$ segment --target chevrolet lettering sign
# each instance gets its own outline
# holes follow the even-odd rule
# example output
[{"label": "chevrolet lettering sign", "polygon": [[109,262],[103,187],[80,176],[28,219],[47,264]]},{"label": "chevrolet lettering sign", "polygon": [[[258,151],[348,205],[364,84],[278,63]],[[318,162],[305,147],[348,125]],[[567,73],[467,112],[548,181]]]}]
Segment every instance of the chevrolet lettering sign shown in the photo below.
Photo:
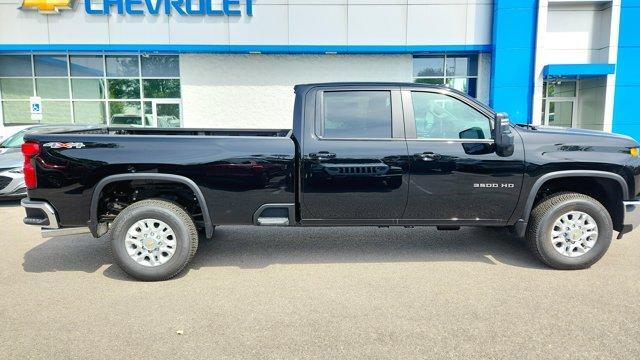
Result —
[{"label": "chevrolet lettering sign", "polygon": [[[186,16],[194,15],[227,16],[242,16],[241,6],[240,8],[241,0],[222,0],[221,3],[216,0],[102,0],[97,2],[90,0],[84,0],[84,8],[86,13],[92,15],[107,15],[111,14],[140,16],[145,14],[156,15],[160,14]],[[46,14],[58,13],[62,9],[73,9],[73,0],[23,0],[20,9],[33,9]],[[253,16],[253,0],[244,0],[244,13],[248,16]]]}]

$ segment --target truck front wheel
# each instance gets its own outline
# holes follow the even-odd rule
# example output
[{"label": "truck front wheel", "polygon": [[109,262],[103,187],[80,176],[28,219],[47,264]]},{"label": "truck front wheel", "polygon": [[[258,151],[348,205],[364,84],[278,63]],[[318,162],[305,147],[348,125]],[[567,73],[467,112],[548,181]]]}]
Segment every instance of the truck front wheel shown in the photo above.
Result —
[{"label": "truck front wheel", "polygon": [[531,213],[527,235],[527,242],[533,253],[543,262],[553,268],[570,270],[588,268],[604,256],[612,240],[613,228],[611,218],[607,210],[600,202],[589,196],[577,193],[559,193],[549,197],[536,206]]},{"label": "truck front wheel", "polygon": [[117,264],[129,275],[139,280],[150,281],[167,280],[179,274],[187,265],[195,254],[198,244],[197,229],[192,219],[186,211],[178,205],[169,201],[157,199],[140,201],[128,206],[117,216],[112,225],[111,234],[111,249]]}]

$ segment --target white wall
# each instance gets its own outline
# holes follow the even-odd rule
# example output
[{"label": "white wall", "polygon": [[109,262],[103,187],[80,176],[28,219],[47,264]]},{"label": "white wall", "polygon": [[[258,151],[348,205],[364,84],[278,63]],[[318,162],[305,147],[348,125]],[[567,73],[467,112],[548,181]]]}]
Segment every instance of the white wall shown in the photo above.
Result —
[{"label": "white wall", "polygon": [[490,53],[481,53],[478,57],[478,75],[477,90],[476,99],[485,104],[489,104],[490,91],[491,75],[491,61],[492,61]]},{"label": "white wall", "polygon": [[[181,78],[183,113],[183,127],[242,128],[291,128],[294,97],[293,86],[302,83],[353,81],[369,81],[412,82],[412,55],[405,54],[393,55],[264,55],[182,54],[181,59]],[[490,54],[481,54],[479,62],[478,100],[488,103],[490,76]]]},{"label": "white wall", "polygon": [[412,81],[412,55],[240,55],[186,54],[181,56],[181,78],[184,127],[258,128],[291,128],[294,97],[293,86],[300,83],[306,83],[336,81]]},{"label": "white wall", "polygon": [[553,59],[554,63],[606,63],[608,59],[609,39],[611,24],[611,3],[589,2],[554,2],[549,4],[544,42],[545,56],[549,60]]},{"label": "white wall", "polygon": [[[32,10],[19,10],[15,0],[0,0],[0,44],[167,44],[236,45],[240,44],[261,45],[481,45],[491,44],[492,0],[254,0],[252,17],[244,15],[244,0],[241,0],[243,16],[214,16],[144,15],[140,16],[122,15],[89,15],[85,13],[84,1],[75,1],[75,9],[61,10],[59,14],[45,15]],[[221,0],[213,0],[213,4],[220,4]]]}]

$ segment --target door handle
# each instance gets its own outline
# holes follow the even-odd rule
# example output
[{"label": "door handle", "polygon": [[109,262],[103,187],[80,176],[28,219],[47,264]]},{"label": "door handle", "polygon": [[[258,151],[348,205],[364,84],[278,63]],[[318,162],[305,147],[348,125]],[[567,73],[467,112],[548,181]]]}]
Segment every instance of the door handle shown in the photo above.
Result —
[{"label": "door handle", "polygon": [[438,154],[431,152],[422,152],[424,153],[416,154],[416,156],[420,158],[424,161],[434,161],[439,159],[440,158],[440,154]]},{"label": "door handle", "polygon": [[309,156],[310,159],[319,160],[325,160],[332,159],[336,157],[336,154],[334,153],[329,152],[325,151],[321,151],[317,153],[310,153]]}]

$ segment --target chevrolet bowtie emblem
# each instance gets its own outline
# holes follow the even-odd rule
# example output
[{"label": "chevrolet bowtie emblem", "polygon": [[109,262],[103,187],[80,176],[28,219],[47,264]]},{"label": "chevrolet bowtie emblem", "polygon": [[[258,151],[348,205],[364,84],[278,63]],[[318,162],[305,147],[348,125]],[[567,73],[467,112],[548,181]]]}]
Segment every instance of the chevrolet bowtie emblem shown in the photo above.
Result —
[{"label": "chevrolet bowtie emblem", "polygon": [[22,0],[22,4],[20,9],[30,9],[37,10],[41,13],[58,13],[60,9],[73,9],[73,0]]}]

